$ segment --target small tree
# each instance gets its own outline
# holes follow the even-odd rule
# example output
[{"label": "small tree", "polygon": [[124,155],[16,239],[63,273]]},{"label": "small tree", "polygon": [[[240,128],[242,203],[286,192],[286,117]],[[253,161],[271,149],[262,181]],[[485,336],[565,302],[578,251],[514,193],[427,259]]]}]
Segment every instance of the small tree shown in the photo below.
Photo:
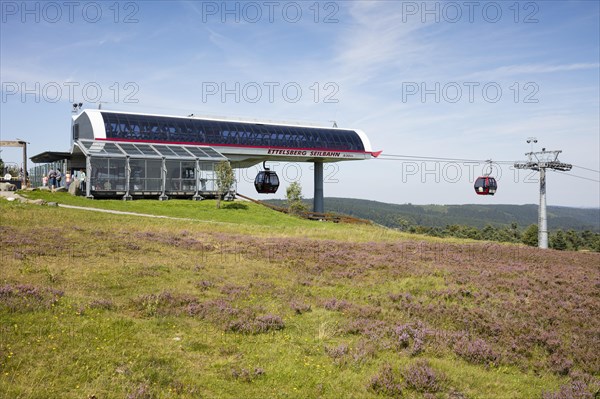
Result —
[{"label": "small tree", "polygon": [[531,224],[523,233],[521,239],[523,243],[529,246],[537,247],[538,245],[538,228],[537,224]]},{"label": "small tree", "polygon": [[306,206],[303,202],[302,190],[301,185],[297,182],[293,182],[287,187],[286,191],[286,195],[288,210],[290,214],[298,214],[307,210]]},{"label": "small tree", "polygon": [[395,223],[394,223],[400,231],[408,231],[411,226],[411,222],[401,217],[396,217],[395,219]]},{"label": "small tree", "polygon": [[578,233],[572,229],[571,229],[566,232],[565,237],[566,242],[567,240],[567,247],[569,250],[573,250],[577,251],[582,246],[583,242],[583,241]]},{"label": "small tree", "polygon": [[565,238],[564,232],[561,230],[557,230],[550,238],[550,247],[557,250],[566,250],[567,248],[567,242]]},{"label": "small tree", "polygon": [[487,224],[483,229],[480,234],[482,239],[484,240],[493,241],[498,241],[499,237],[499,233],[498,229],[491,225]]},{"label": "small tree", "polygon": [[217,195],[217,209],[220,209],[220,204],[222,196],[223,196],[230,191],[235,182],[235,177],[229,161],[221,161],[216,165],[215,170],[216,175]]}]

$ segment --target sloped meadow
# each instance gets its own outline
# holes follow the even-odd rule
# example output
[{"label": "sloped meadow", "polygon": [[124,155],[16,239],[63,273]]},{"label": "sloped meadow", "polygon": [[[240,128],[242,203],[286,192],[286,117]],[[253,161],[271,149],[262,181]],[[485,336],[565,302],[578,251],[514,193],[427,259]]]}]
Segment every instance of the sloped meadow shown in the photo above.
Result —
[{"label": "sloped meadow", "polygon": [[386,236],[381,240],[366,240],[347,225],[346,238],[304,238],[302,231],[256,235],[237,232],[236,227],[183,221],[155,220],[19,204],[1,203],[1,252],[0,309],[0,391],[3,397],[41,398],[308,397],[547,398],[596,398],[600,391],[600,254],[536,250],[528,247]]}]

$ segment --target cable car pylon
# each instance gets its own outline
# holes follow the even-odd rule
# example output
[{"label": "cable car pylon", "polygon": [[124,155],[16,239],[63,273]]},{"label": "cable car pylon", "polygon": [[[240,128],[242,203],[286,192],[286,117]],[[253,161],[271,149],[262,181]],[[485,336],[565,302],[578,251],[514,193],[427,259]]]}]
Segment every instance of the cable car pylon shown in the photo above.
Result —
[{"label": "cable car pylon", "polygon": [[[530,152],[524,155],[528,156],[528,161],[515,163],[514,167],[518,169],[528,169],[540,172],[540,193],[538,213],[538,247],[542,249],[548,249],[548,244],[547,215],[546,208],[546,169],[551,169],[561,171],[570,171],[573,164],[562,163],[557,159],[562,150],[548,151],[543,147],[541,152]],[[527,140],[529,144],[531,139]]]}]

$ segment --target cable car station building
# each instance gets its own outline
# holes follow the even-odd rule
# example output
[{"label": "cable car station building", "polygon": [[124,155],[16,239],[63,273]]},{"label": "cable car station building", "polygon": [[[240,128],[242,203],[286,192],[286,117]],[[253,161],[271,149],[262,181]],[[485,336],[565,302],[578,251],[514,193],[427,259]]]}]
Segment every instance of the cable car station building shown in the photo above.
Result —
[{"label": "cable car station building", "polygon": [[[228,160],[233,168],[246,168],[265,161],[314,162],[314,212],[323,212],[323,163],[351,160],[365,160],[378,156],[380,152],[373,152],[368,137],[361,130],[231,120],[146,114],[87,109],[72,118],[72,149],[67,161],[68,168],[72,170],[82,170],[86,172],[85,194],[90,198],[114,198],[157,197],[164,200],[170,197],[199,199],[216,196],[216,189],[214,167],[219,161]],[[47,162],[53,158],[47,153],[43,153],[30,158],[35,162]]]}]

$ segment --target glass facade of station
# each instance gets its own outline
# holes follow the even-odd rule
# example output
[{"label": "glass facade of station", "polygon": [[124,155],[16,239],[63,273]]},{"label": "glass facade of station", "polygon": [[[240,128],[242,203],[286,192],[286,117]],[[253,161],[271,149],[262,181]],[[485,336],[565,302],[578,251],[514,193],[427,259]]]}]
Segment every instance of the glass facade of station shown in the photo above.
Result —
[{"label": "glass facade of station", "polygon": [[358,134],[354,130],[263,124],[232,121],[217,121],[189,118],[181,118],[108,112],[101,112],[106,132],[106,139],[113,139],[179,143],[192,143],[208,145],[222,145],[268,147],[298,148],[349,151],[365,151],[364,145]]},{"label": "glass facade of station", "polygon": [[207,197],[214,197],[217,193],[216,180],[214,168],[217,163],[228,159],[210,147],[148,143],[121,143],[83,139],[75,142],[74,147],[80,151],[74,151],[74,159],[79,154],[85,157],[86,182],[84,186],[87,197],[158,197],[163,200],[172,197],[193,197],[199,199]]}]

